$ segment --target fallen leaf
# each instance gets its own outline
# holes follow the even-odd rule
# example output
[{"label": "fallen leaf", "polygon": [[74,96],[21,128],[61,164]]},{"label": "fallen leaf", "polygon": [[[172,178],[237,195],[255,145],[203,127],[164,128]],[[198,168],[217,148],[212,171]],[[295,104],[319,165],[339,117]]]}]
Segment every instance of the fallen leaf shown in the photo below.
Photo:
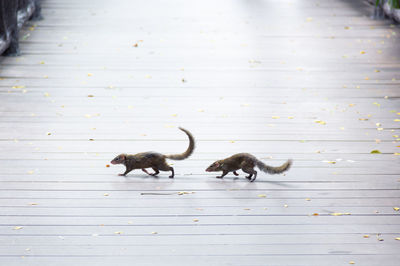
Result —
[{"label": "fallen leaf", "polygon": [[20,226],[16,226],[12,229],[15,230],[20,230],[24,227]]},{"label": "fallen leaf", "polygon": [[392,208],[396,211],[399,211],[400,209],[399,207],[394,207]]},{"label": "fallen leaf", "polygon": [[330,213],[330,215],[335,216],[352,215],[349,213]]},{"label": "fallen leaf", "polygon": [[369,153],[374,154],[380,154],[382,153],[378,150],[373,150]]},{"label": "fallen leaf", "polygon": [[193,219],[193,222],[198,222],[200,220],[198,219]]},{"label": "fallen leaf", "polygon": [[264,194],[259,194],[258,197],[262,198],[266,198],[266,195]]},{"label": "fallen leaf", "polygon": [[315,120],[314,122],[322,125],[326,125],[326,122],[319,120]]},{"label": "fallen leaf", "polygon": [[362,237],[367,238],[371,237],[369,236],[371,235],[365,235]]},{"label": "fallen leaf", "polygon": [[109,196],[109,193],[104,193],[103,196]]},{"label": "fallen leaf", "polygon": [[110,167],[109,163],[108,165],[107,163],[106,167]]},{"label": "fallen leaf", "polygon": [[115,234],[122,234],[124,232],[120,231],[116,231],[116,232],[113,233]]}]

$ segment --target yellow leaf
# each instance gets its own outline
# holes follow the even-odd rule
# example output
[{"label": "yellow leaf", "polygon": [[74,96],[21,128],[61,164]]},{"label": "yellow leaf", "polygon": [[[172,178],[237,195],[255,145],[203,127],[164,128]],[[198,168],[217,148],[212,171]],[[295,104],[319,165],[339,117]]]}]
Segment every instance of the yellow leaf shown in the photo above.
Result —
[{"label": "yellow leaf", "polygon": [[109,193],[105,193],[102,195],[106,196],[109,196]]},{"label": "yellow leaf", "polygon": [[380,154],[382,153],[378,150],[373,150],[369,153],[374,154]]},{"label": "yellow leaf", "polygon": [[315,120],[314,122],[322,125],[326,125],[326,122],[319,120]]},{"label": "yellow leaf", "polygon": [[371,237],[369,236],[371,235],[365,235],[362,237],[367,238]]},{"label": "yellow leaf", "polygon": [[394,207],[392,208],[396,211],[399,211],[400,209],[399,207]]},{"label": "yellow leaf", "polygon": [[158,234],[158,232],[151,232],[151,234]]},{"label": "yellow leaf", "polygon": [[400,241],[400,237],[397,237],[394,239]]},{"label": "yellow leaf", "polygon": [[262,198],[266,198],[266,195],[264,194],[259,194],[258,197]]},{"label": "yellow leaf", "polygon": [[16,226],[12,229],[15,230],[20,230],[24,227],[20,226]]},{"label": "yellow leaf", "polygon": [[193,219],[193,222],[198,222],[200,220],[198,219]]},{"label": "yellow leaf", "polygon": [[314,19],[311,17],[307,17],[306,20],[308,22],[310,22]]},{"label": "yellow leaf", "polygon": [[350,261],[349,264],[355,264],[355,262],[354,261]]},{"label": "yellow leaf", "polygon": [[87,76],[89,76],[89,77],[94,75],[92,73],[88,73]]},{"label": "yellow leaf", "polygon": [[116,231],[116,232],[113,233],[115,234],[122,234],[124,232],[120,231]]},{"label": "yellow leaf", "polygon": [[279,116],[273,116],[270,118],[275,119],[279,119],[281,117]]},{"label": "yellow leaf", "polygon": [[49,97],[51,95],[49,93],[45,92],[44,95],[45,97]]},{"label": "yellow leaf", "polygon": [[363,51],[360,51],[360,54],[365,54],[367,52]]},{"label": "yellow leaf", "polygon": [[352,215],[349,213],[330,213],[330,215],[335,216]]},{"label": "yellow leaf", "polygon": [[381,106],[379,103],[375,102],[373,104],[379,107]]}]

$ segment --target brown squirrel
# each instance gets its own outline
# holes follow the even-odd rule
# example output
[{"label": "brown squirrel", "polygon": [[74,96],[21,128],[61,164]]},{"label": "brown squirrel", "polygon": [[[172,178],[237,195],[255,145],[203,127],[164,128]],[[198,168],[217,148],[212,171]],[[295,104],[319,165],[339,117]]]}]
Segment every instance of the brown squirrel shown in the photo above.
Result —
[{"label": "brown squirrel", "polygon": [[[187,130],[183,128],[179,127],[179,129],[186,133],[189,139],[189,145],[186,151],[182,154],[166,155],[154,152],[145,152],[132,155],[126,154],[121,154],[114,158],[111,162],[111,164],[121,164],[125,165],[126,171],[122,174],[118,174],[121,176],[125,176],[131,171],[135,169],[141,169],[146,173],[150,175],[155,176],[161,171],[170,171],[173,173],[168,177],[173,178],[174,176],[174,171],[173,167],[169,166],[166,161],[166,158],[174,160],[183,160],[189,157],[193,153],[195,146],[195,142],[194,138],[191,133]],[[150,173],[144,168],[152,168],[154,171],[154,173]]]},{"label": "brown squirrel", "polygon": [[[246,178],[251,182],[255,181],[257,176],[257,171],[254,170],[255,165],[264,172],[271,174],[279,174],[283,172],[288,170],[291,166],[292,162],[290,159],[282,165],[278,167],[269,166],[265,164],[254,156],[248,153],[238,153],[229,157],[215,162],[209,166],[205,171],[210,172],[222,171],[222,175],[216,178],[222,178],[230,172],[233,172],[234,176],[238,176],[237,170],[241,169],[244,172],[250,174]],[[253,180],[252,178],[253,174],[254,176]]]}]

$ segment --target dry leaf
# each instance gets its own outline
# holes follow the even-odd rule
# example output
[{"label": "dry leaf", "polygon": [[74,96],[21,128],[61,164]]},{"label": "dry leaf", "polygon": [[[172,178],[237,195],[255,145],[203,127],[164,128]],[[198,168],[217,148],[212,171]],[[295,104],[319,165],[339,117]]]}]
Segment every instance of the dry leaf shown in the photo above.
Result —
[{"label": "dry leaf", "polygon": [[330,215],[335,216],[352,215],[350,214],[352,213],[330,213]]},{"label": "dry leaf", "polygon": [[378,150],[373,150],[369,153],[374,154],[380,154],[382,153]]}]

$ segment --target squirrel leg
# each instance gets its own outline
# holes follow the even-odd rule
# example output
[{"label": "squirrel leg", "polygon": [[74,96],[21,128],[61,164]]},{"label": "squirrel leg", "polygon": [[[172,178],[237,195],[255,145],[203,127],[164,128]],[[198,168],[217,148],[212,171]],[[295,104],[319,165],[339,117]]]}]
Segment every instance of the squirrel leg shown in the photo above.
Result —
[{"label": "squirrel leg", "polygon": [[222,178],[230,172],[226,171],[223,171],[223,172],[221,176],[217,176],[217,178]]},{"label": "squirrel leg", "polygon": [[[249,175],[245,177],[251,182],[254,182],[257,176],[257,171],[256,171],[252,168],[243,168],[242,170],[246,173],[250,174]],[[252,176],[254,175],[254,177],[252,180]]]}]

